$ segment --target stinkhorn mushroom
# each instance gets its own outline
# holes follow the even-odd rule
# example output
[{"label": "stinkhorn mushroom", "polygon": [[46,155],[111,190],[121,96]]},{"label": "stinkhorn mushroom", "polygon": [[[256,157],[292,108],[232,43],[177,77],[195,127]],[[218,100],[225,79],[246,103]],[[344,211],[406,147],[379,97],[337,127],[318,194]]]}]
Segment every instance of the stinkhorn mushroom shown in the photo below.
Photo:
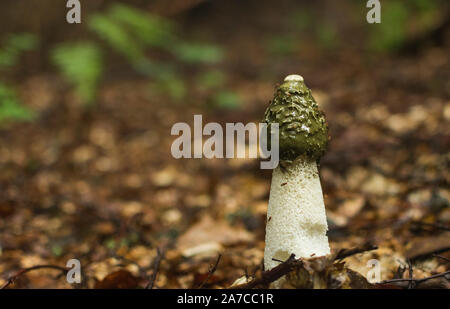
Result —
[{"label": "stinkhorn mushroom", "polygon": [[295,254],[296,259],[302,257],[308,258],[326,255],[330,253],[328,238],[326,234],[328,228],[322,190],[319,177],[317,163],[324,154],[329,140],[328,129],[324,114],[319,110],[318,106],[309,89],[300,75],[288,75],[276,90],[273,100],[265,112],[264,119],[270,130],[270,124],[279,123],[279,144],[280,164],[273,171],[267,215],[264,260],[265,269],[269,270],[288,259],[291,254]]}]

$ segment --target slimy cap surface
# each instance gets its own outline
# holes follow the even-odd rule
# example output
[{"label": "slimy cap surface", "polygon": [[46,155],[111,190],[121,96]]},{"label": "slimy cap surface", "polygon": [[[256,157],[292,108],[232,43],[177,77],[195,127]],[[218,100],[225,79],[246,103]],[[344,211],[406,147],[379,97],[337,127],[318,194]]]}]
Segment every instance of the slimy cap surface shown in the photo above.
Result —
[{"label": "slimy cap surface", "polygon": [[275,123],[279,123],[279,135],[280,159],[288,162],[293,161],[299,156],[304,155],[315,160],[319,160],[325,152],[328,142],[328,126],[323,113],[319,108],[311,93],[311,90],[305,85],[303,77],[295,74],[287,76],[284,81],[276,90],[273,99],[265,113],[263,121],[269,124]]}]

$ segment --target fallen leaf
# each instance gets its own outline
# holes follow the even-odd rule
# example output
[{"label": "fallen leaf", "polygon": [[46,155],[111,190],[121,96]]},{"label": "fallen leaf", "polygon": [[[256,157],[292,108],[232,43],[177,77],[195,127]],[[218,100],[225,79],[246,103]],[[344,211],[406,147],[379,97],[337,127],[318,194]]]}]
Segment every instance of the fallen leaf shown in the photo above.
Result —
[{"label": "fallen leaf", "polygon": [[100,281],[95,284],[95,289],[133,289],[138,287],[139,280],[135,277],[129,272],[125,270],[119,270],[108,275],[101,281]]},{"label": "fallen leaf", "polygon": [[199,250],[193,253],[193,248],[198,248],[206,244],[209,248],[214,247],[219,251],[220,245],[227,246],[245,242],[249,242],[253,240],[253,235],[242,228],[236,228],[232,227],[224,221],[218,222],[214,221],[210,216],[206,215],[199,221],[195,224],[177,239],[177,248],[181,251],[184,256],[191,256],[197,254],[203,250]]}]

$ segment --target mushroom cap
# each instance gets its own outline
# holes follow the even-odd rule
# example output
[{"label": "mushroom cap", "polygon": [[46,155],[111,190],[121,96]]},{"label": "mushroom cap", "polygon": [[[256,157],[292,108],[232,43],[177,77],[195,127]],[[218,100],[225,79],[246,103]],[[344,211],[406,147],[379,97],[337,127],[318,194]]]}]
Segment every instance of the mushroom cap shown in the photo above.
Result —
[{"label": "mushroom cap", "polygon": [[279,143],[280,159],[288,162],[293,161],[298,157],[304,155],[316,161],[322,157],[326,150],[329,138],[328,133],[328,126],[323,113],[319,108],[309,89],[305,84],[302,76],[298,75],[288,75],[282,84],[277,87],[273,100],[267,109],[265,113],[263,121],[267,123],[270,130],[270,124],[275,123],[279,123]]}]

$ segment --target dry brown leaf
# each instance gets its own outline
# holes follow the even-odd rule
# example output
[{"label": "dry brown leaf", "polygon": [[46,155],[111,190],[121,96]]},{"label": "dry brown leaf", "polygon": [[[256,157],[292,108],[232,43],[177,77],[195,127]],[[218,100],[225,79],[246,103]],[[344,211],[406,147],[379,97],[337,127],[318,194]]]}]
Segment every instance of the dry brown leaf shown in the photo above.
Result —
[{"label": "dry brown leaf", "polygon": [[208,246],[214,250],[220,250],[221,245],[227,246],[245,242],[251,242],[253,239],[253,235],[242,228],[232,227],[224,221],[215,222],[210,216],[206,215],[203,218],[189,229],[181,236],[177,239],[177,248],[181,251],[183,255],[187,255],[192,256],[192,249],[209,244]]},{"label": "dry brown leaf", "polygon": [[138,287],[139,280],[129,272],[125,270],[119,270],[106,276],[103,280],[96,283],[95,285],[95,289],[133,289]]}]

